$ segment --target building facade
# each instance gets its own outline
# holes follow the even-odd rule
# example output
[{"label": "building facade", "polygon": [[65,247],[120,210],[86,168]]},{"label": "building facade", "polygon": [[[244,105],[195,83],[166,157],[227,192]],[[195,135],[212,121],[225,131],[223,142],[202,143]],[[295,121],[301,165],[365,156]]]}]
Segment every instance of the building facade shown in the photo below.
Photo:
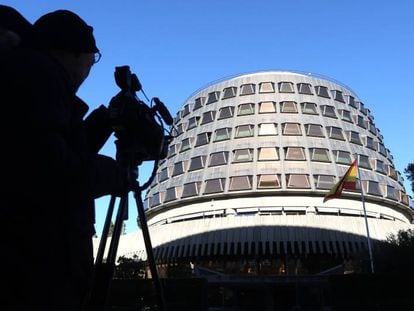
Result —
[{"label": "building facade", "polygon": [[[304,259],[312,257],[346,259],[366,248],[367,242],[361,191],[344,191],[340,198],[323,203],[324,196],[343,175],[354,159],[358,161],[371,238],[375,240],[385,240],[389,234],[413,227],[413,211],[409,206],[409,199],[404,189],[401,174],[395,168],[390,150],[384,145],[384,139],[376,125],[372,113],[351,89],[333,80],[308,74],[283,71],[268,71],[241,75],[214,83],[194,93],[185,103],[175,118],[174,127],[175,136],[169,147],[168,157],[159,165],[156,177],[148,191],[144,202],[156,260],[159,264],[175,262],[190,262],[224,272],[256,271],[259,267],[267,267],[274,273],[286,273],[287,265],[296,271],[305,266]],[[328,260],[325,265],[304,269],[316,273],[335,264]]]}]

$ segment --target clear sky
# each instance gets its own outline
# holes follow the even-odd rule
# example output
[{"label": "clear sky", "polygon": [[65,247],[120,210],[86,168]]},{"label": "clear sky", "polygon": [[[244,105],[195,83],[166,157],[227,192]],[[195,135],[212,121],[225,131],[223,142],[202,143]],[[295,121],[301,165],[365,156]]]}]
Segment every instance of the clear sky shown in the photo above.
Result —
[{"label": "clear sky", "polygon": [[[77,94],[87,102],[92,110],[101,104],[107,104],[119,90],[114,81],[113,74],[115,66],[129,65],[139,78],[148,97],[159,97],[174,115],[193,92],[215,80],[241,73],[263,70],[292,70],[324,75],[339,81],[351,88],[371,111],[384,138],[384,143],[394,156],[396,169],[403,173],[408,163],[414,161],[414,126],[412,122],[414,83],[414,0],[386,0],[297,0],[293,1],[265,0],[246,1],[242,0],[165,0],[151,1],[123,0],[114,1],[98,0],[81,1],[57,0],[1,1],[16,8],[31,22],[48,12],[60,9],[72,10],[93,26],[96,39],[103,56]],[[105,197],[97,200],[97,234],[100,235],[109,199]],[[136,231],[136,214],[135,204],[131,204],[127,232]],[[139,169],[141,183],[146,180],[153,162],[145,162]],[[103,147],[102,154],[115,156],[112,139]],[[412,195],[410,184],[406,180],[405,185],[408,194]]]}]

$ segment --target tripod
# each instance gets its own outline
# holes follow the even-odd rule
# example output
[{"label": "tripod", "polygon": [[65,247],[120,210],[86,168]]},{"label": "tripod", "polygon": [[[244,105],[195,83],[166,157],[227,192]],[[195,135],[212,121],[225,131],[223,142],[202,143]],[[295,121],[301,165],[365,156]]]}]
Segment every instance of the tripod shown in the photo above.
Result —
[{"label": "tripod", "polygon": [[120,198],[116,219],[113,229],[112,236],[105,263],[103,260],[105,248],[116,200],[116,196],[112,195],[110,201],[102,233],[102,235],[96,257],[95,264],[94,279],[88,301],[88,310],[100,311],[106,309],[107,305],[111,281],[113,276],[116,260],[116,255],[123,224],[123,221],[127,219],[128,209],[128,195],[129,191],[133,191],[145,245],[149,265],[156,293],[157,301],[157,311],[166,311],[166,306],[164,300],[163,289],[158,274],[153,253],[149,232],[141,196],[141,188],[135,177],[134,170],[136,169],[128,163],[125,177],[128,182],[129,186],[122,194]]}]

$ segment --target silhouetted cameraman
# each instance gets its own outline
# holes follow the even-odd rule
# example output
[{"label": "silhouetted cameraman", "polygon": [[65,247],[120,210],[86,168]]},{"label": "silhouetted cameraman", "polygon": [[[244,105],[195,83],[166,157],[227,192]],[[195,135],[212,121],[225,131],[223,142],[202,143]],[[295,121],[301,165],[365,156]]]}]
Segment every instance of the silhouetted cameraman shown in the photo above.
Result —
[{"label": "silhouetted cameraman", "polygon": [[16,48],[0,58],[1,148],[1,169],[2,183],[0,211],[2,220],[1,231],[3,251],[1,266],[2,297],[0,303],[7,310],[80,310],[90,281],[93,264],[92,237],[94,233],[94,199],[105,194],[119,193],[124,185],[116,161],[111,158],[97,154],[112,132],[107,119],[106,108],[101,106],[84,119],[89,107],[76,96],[76,92],[100,57],[93,34],[93,29],[77,15],[65,9],[45,14],[34,23],[35,44]]}]

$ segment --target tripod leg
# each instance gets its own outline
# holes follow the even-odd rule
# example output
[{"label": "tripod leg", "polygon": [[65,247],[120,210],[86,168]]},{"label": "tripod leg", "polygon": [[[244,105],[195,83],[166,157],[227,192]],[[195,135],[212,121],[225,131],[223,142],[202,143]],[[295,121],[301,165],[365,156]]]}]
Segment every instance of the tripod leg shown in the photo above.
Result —
[{"label": "tripod leg", "polygon": [[113,213],[116,197],[112,194],[110,201],[103,229],[102,234],[99,245],[95,261],[95,263],[102,263],[107,240],[111,221]]},{"label": "tripod leg", "polygon": [[138,182],[134,188],[134,198],[135,198],[142,231],[145,244],[148,262],[149,264],[152,277],[157,294],[157,296],[159,311],[166,311],[166,306],[164,298],[163,288],[161,282],[159,278],[157,269],[154,258],[152,246],[145,214],[144,207],[142,201],[141,195],[141,191]]}]

